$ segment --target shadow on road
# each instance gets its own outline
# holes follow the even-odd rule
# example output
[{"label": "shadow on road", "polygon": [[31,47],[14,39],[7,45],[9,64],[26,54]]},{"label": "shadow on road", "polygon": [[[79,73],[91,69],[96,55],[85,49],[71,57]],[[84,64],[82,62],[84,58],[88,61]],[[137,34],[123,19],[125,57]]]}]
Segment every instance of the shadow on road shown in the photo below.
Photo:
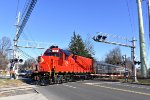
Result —
[{"label": "shadow on road", "polygon": [[18,79],[25,83],[31,85],[37,85],[37,82],[33,80],[30,78],[22,78],[24,77]]}]

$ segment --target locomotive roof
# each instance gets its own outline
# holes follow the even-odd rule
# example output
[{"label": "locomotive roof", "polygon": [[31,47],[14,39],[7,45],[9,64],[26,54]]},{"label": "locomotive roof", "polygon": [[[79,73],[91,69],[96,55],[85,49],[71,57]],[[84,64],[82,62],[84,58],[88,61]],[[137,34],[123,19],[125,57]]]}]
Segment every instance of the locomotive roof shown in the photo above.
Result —
[{"label": "locomotive roof", "polygon": [[70,56],[72,54],[67,50],[59,49],[68,56]]}]

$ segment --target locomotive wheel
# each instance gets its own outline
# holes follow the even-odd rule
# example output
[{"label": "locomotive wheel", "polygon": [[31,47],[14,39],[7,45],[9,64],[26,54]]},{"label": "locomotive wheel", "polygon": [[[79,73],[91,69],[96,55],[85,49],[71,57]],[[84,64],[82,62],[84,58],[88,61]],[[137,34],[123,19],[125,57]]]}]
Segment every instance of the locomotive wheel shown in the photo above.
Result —
[{"label": "locomotive wheel", "polygon": [[49,80],[45,77],[42,77],[40,80],[40,84],[41,86],[45,86],[49,84]]},{"label": "locomotive wheel", "polygon": [[49,80],[49,85],[55,84],[54,83],[52,80],[52,79]]},{"label": "locomotive wheel", "polygon": [[40,81],[40,85],[43,86],[45,86],[45,80],[42,78]]}]

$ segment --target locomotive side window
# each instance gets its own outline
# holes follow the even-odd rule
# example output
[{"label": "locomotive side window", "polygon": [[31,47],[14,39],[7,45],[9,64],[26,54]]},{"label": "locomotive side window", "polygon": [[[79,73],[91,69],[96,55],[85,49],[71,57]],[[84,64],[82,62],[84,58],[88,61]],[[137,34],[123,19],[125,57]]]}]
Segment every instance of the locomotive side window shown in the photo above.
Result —
[{"label": "locomotive side window", "polygon": [[64,59],[67,60],[68,58],[69,55],[70,57],[71,53],[67,50],[65,50],[61,49],[61,52],[64,53]]},{"label": "locomotive side window", "polygon": [[62,58],[62,54],[60,52],[59,57]]},{"label": "locomotive side window", "polygon": [[65,60],[69,59],[68,58],[68,57],[65,53]]}]

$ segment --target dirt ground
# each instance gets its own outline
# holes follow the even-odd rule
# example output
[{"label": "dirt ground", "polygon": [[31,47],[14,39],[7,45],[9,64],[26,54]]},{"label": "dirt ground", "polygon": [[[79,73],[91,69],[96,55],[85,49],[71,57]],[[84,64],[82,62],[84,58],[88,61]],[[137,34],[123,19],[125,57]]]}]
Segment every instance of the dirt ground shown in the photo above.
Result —
[{"label": "dirt ground", "polygon": [[20,80],[16,80],[4,79],[0,79],[0,88],[14,87],[16,87],[20,86],[24,84],[25,83]]}]

